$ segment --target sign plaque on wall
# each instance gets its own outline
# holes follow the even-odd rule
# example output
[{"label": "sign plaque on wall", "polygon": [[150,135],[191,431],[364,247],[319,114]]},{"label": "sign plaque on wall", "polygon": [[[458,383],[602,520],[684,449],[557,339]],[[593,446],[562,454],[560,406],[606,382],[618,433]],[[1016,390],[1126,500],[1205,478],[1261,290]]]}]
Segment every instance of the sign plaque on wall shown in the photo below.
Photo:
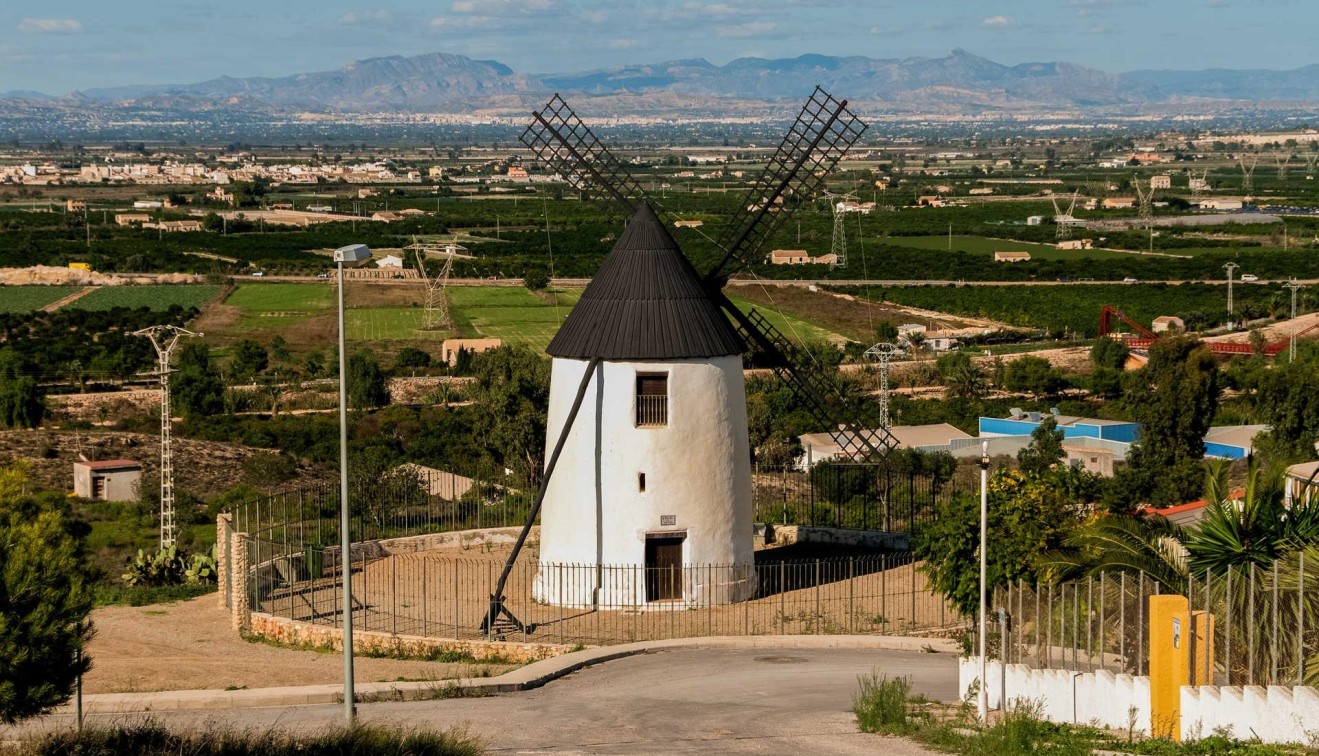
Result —
[{"label": "sign plaque on wall", "polygon": [[676,515],[661,515],[660,522],[661,526],[674,526],[676,523]]}]

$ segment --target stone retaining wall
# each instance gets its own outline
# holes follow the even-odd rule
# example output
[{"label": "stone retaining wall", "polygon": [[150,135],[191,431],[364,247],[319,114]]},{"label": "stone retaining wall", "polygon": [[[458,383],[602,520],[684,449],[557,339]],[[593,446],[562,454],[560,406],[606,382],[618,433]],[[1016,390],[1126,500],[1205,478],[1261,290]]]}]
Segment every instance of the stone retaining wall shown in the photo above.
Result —
[{"label": "stone retaining wall", "polygon": [[[576,650],[573,646],[555,644],[443,639],[393,634],[355,629],[353,633],[353,647],[358,654],[425,658],[449,653],[466,654],[479,661],[521,664],[551,658]],[[303,623],[262,613],[250,613],[248,633],[252,636],[295,647],[342,650],[342,630],[333,627]]]}]

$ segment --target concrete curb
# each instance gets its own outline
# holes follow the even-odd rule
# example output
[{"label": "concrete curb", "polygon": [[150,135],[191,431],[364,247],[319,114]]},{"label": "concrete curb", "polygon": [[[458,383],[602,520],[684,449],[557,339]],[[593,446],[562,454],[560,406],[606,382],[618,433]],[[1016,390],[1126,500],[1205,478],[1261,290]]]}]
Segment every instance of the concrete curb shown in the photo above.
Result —
[{"label": "concrete curb", "polygon": [[[622,645],[592,648],[539,661],[495,677],[415,682],[362,683],[355,686],[360,703],[486,696],[534,689],[587,667],[636,655],[678,649],[699,649],[703,648],[824,650],[828,649],[922,651],[928,647],[939,653],[958,653],[959,645],[949,639],[896,636],[742,636],[655,640]],[[84,714],[121,714],[160,711],[279,707],[341,703],[343,690],[340,684],[234,690],[195,690],[84,695],[83,704]],[[73,715],[73,706],[59,708],[55,714]]]}]

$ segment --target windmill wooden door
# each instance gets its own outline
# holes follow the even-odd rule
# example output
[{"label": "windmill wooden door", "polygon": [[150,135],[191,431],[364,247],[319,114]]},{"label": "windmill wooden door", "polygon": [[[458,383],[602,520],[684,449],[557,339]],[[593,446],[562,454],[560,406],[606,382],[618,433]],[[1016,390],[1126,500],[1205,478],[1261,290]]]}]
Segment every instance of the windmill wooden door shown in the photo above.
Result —
[{"label": "windmill wooden door", "polygon": [[682,546],[685,536],[674,537],[651,537],[645,541],[646,601],[682,600]]}]

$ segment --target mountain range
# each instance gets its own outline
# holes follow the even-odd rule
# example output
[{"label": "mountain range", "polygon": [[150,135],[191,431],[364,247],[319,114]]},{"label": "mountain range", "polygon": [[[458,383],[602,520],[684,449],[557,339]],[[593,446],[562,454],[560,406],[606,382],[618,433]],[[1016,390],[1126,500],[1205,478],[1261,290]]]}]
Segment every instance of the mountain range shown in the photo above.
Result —
[{"label": "mountain range", "polygon": [[157,106],[201,109],[234,107],[339,112],[394,110],[413,112],[480,112],[521,111],[553,91],[598,99],[597,112],[687,111],[734,112],[756,106],[799,100],[818,83],[860,105],[904,111],[961,112],[1008,110],[1160,107],[1179,104],[1216,105],[1319,103],[1319,64],[1287,71],[1213,69],[1194,71],[1145,70],[1114,74],[1063,61],[1003,65],[960,49],[945,56],[894,59],[810,54],[788,59],[739,58],[721,66],[700,58],[563,73],[518,73],[500,62],[444,53],[373,58],[354,62],[338,70],[273,77],[222,77],[192,84],[127,86],[80,91],[56,98],[30,91],[0,93],[0,98],[37,103],[79,102],[101,106]]}]

